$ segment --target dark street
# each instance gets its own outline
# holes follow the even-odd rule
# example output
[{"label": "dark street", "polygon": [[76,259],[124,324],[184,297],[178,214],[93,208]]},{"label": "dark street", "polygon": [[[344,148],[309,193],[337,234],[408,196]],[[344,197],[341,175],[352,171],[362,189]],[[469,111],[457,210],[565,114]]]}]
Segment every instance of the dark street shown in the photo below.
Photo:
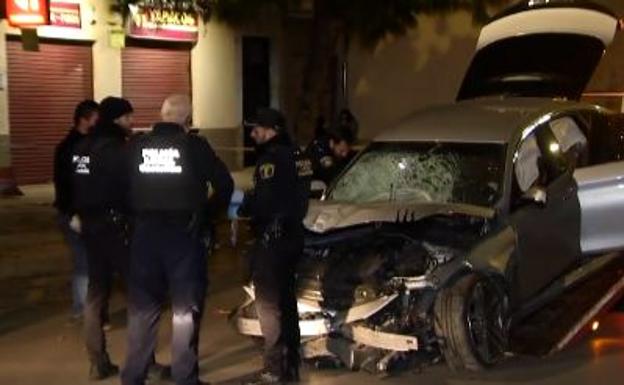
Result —
[{"label": "dark street", "polygon": [[624,0],[0,0],[0,385],[315,385],[432,384],[472,385],[623,385],[624,357]]},{"label": "dark street", "polygon": [[[25,188],[26,197],[0,200],[0,212],[2,228],[0,258],[2,265],[0,323],[0,383],[19,385],[89,384],[87,377],[88,365],[79,326],[68,324],[69,304],[69,262],[65,256],[65,247],[54,225],[53,211],[50,206],[51,190],[48,186]],[[624,362],[624,313],[609,315],[593,335],[563,352],[546,358],[524,357],[511,357],[500,366],[483,374],[452,375],[443,363],[399,372],[383,379],[366,373],[353,373],[345,369],[316,370],[306,365],[303,377],[304,384],[404,384],[516,384],[563,385],[588,384],[621,385],[621,369]],[[236,334],[227,322],[227,312],[242,299],[243,293],[239,286],[244,276],[243,260],[224,244],[210,261],[211,293],[207,303],[207,313],[202,322],[200,349],[200,370],[202,379],[219,384],[239,384],[238,379],[259,369],[261,365],[259,352],[252,342]],[[111,355],[114,361],[121,363],[125,350],[125,309],[123,295],[117,292],[112,307],[113,330],[108,333]],[[170,325],[166,314],[161,326],[157,358],[161,363],[170,361]],[[120,383],[117,378],[104,381],[103,385]]]}]

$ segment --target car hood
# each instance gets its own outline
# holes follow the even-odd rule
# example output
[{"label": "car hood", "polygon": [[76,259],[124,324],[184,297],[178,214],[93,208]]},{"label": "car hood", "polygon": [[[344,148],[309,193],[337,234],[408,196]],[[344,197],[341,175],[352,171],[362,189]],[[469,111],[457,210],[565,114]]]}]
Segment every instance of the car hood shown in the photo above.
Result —
[{"label": "car hood", "polygon": [[607,9],[587,1],[569,0],[526,0],[507,10],[483,27],[478,41],[475,55],[458,94],[457,101],[492,95],[505,95],[535,97],[559,97],[574,100],[578,100],[596,68],[606,48],[612,41],[618,28],[618,18]]},{"label": "car hood", "polygon": [[383,222],[412,222],[436,215],[464,215],[491,219],[495,213],[494,209],[464,204],[438,203],[408,202],[345,203],[326,201],[319,202],[311,202],[304,224],[307,229],[315,233],[323,233],[355,226]]}]

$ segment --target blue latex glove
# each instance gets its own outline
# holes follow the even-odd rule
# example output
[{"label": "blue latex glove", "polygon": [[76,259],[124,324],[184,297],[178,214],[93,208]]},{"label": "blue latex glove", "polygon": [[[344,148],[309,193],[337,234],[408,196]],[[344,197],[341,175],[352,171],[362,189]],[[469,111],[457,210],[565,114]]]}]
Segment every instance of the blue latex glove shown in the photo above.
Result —
[{"label": "blue latex glove", "polygon": [[244,198],[244,192],[241,190],[235,190],[232,195],[230,203],[228,209],[228,218],[232,220],[234,219],[238,219],[239,218],[238,214],[238,210],[242,203]]}]

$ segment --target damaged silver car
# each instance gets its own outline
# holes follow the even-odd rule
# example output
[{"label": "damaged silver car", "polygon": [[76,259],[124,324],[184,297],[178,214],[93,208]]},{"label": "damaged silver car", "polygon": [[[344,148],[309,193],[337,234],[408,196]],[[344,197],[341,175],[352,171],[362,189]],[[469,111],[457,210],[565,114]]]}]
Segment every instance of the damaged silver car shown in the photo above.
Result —
[{"label": "damaged silver car", "polygon": [[[604,51],[616,34],[618,22],[612,12],[586,2],[531,0],[512,7],[483,28],[473,62],[460,89],[457,103],[415,113],[396,127],[386,129],[350,165],[326,191],[322,200],[312,204],[305,220],[307,235],[305,253],[298,271],[298,306],[304,354],[307,358],[332,357],[350,367],[382,371],[424,355],[432,360],[443,357],[452,369],[481,370],[496,363],[513,349],[511,334],[531,313],[619,257],[616,252],[624,247],[624,200],[622,150],[612,133],[618,133],[620,119],[611,111],[578,101]],[[262,336],[255,312],[253,284],[245,288],[248,298],[231,317],[240,333],[257,338]]]}]

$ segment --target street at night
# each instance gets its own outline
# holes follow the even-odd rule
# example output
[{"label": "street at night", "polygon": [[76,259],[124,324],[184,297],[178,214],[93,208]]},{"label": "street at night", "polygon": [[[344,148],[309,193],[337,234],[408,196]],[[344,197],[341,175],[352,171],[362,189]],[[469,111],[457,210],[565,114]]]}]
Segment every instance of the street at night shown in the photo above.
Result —
[{"label": "street at night", "polygon": [[316,385],[387,384],[460,385],[623,385],[624,355],[624,0],[0,0],[0,385]]},{"label": "street at night", "polygon": [[[26,196],[0,201],[0,214],[11,222],[2,222],[2,244],[7,246],[0,253],[3,273],[11,271],[16,279],[3,279],[0,316],[0,384],[30,385],[45,383],[50,385],[89,384],[85,375],[88,368],[83,345],[81,326],[68,324],[70,266],[65,257],[66,249],[54,223],[54,212],[50,206],[52,194],[51,186],[36,186],[25,189]],[[621,385],[621,370],[624,359],[624,313],[613,313],[602,321],[598,330],[578,343],[550,357],[514,357],[484,374],[452,374],[442,362],[395,372],[386,377],[341,369],[317,369],[305,366],[302,383],[317,384],[406,384],[417,383],[426,385],[449,384],[469,384],[473,385],[504,384],[574,385],[586,384]],[[206,312],[201,328],[200,359],[201,378],[216,384],[238,384],[240,379],[260,369],[261,361],[257,345],[236,333],[228,322],[228,313],[244,297],[240,285],[244,279],[244,263],[227,245],[227,231],[221,240],[225,243],[211,259],[209,269],[212,282]],[[112,306],[112,329],[108,334],[112,358],[118,362],[125,356],[125,301],[122,292],[117,290]],[[157,361],[169,363],[171,330],[167,312],[163,318],[158,346]],[[119,379],[109,379],[101,384],[117,384]]]}]

